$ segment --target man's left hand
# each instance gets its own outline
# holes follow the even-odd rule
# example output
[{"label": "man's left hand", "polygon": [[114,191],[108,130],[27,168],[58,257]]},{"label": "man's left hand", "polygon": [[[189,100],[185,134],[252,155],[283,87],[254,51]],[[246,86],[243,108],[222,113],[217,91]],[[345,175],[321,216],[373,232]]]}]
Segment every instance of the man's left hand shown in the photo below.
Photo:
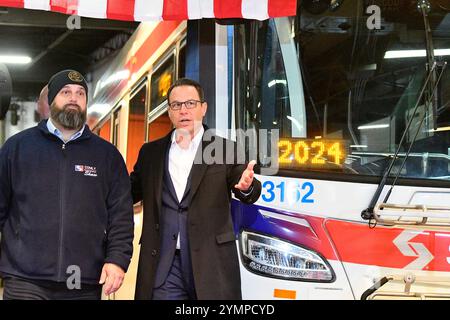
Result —
[{"label": "man's left hand", "polygon": [[124,270],[120,267],[114,264],[110,263],[105,263],[103,267],[101,276],[99,284],[104,284],[104,291],[105,295],[109,295],[117,291],[122,285],[125,274]]},{"label": "man's left hand", "polygon": [[253,160],[251,161],[250,161],[246,169],[243,173],[241,177],[239,182],[234,187],[239,190],[243,192],[247,192],[252,184],[253,182],[254,172],[253,168],[257,161]]}]

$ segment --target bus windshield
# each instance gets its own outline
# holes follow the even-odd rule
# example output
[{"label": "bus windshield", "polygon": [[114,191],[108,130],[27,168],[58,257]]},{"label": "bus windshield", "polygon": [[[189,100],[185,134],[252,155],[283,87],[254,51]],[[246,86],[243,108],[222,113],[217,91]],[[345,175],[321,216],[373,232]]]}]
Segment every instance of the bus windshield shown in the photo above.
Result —
[{"label": "bus windshield", "polygon": [[[238,122],[242,128],[279,130],[280,165],[292,170],[301,169],[338,172],[344,174],[381,176],[396,150],[404,133],[405,137],[392,173],[402,177],[420,179],[450,180],[450,71],[444,68],[445,62],[450,60],[450,10],[436,6],[426,13],[418,11],[417,7],[400,1],[397,6],[382,7],[372,15],[367,13],[367,7],[361,1],[355,2],[344,1],[340,8],[319,13],[300,9],[297,17],[281,18],[239,26],[236,31],[236,55],[240,58],[236,67],[237,87],[237,103],[241,116]],[[405,165],[400,165],[408,154]],[[426,34],[426,24],[431,28]],[[425,93],[418,99],[423,88]]]}]

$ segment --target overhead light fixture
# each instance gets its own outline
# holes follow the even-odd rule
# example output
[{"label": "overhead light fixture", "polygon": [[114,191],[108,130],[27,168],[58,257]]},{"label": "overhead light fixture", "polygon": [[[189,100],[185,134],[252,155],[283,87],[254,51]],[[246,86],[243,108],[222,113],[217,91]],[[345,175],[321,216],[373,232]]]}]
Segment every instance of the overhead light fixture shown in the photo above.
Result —
[{"label": "overhead light fixture", "polygon": [[[426,57],[426,50],[394,50],[390,51],[386,51],[384,58],[385,59],[409,58],[418,57]],[[437,56],[446,56],[450,55],[450,49],[435,49],[434,51],[434,55]]]},{"label": "overhead light fixture", "polygon": [[8,55],[0,55],[0,63],[11,64],[27,64],[31,62],[32,60],[30,57],[26,56]]},{"label": "overhead light fixture", "polygon": [[378,124],[374,125],[367,125],[359,126],[358,129],[360,130],[364,130],[377,129],[388,128],[389,126],[389,124]]}]

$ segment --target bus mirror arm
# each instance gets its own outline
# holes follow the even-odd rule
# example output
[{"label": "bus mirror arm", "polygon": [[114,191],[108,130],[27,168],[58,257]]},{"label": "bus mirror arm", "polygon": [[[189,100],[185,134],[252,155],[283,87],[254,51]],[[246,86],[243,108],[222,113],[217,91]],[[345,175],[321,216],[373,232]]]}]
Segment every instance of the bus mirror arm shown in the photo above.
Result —
[{"label": "bus mirror arm", "polygon": [[[429,16],[430,11],[431,13],[431,4],[429,0],[417,0],[417,5],[418,11],[422,14],[424,21],[424,29],[426,44],[427,60],[429,66],[437,63],[437,67],[435,71],[440,67],[442,67],[442,62],[438,62],[435,56],[434,51],[435,49],[433,40],[432,29],[430,25]],[[432,119],[433,129],[436,130],[437,128],[437,107],[438,101],[435,97],[433,100],[430,96],[429,102],[432,107]],[[433,87],[436,82],[436,76],[434,71],[432,78],[430,82],[430,87]],[[430,94],[433,96],[433,93]]]},{"label": "bus mirror arm", "polygon": [[[426,113],[424,113],[422,117],[412,140],[407,151],[399,169],[398,168],[397,173],[393,182],[387,194],[384,199],[383,203],[386,203],[389,198],[391,193],[393,189],[396,184],[398,178],[406,163],[406,161],[409,157],[411,153],[412,148],[417,138],[423,123],[426,117]],[[433,100],[439,84],[442,78],[442,76],[444,72],[448,62],[444,62],[444,64],[438,77],[433,86],[430,97],[426,101],[425,105],[427,105]],[[413,116],[416,115],[414,111]],[[410,122],[412,122],[412,119],[410,119]]]},{"label": "bus mirror arm", "polygon": [[[432,119],[433,123],[433,129],[435,130],[437,129],[438,109],[438,103],[436,99],[431,99],[432,103],[432,108],[433,115]],[[447,62],[445,61],[436,61],[437,67],[437,68],[441,70],[440,74],[441,76],[443,72],[447,65]],[[437,83],[439,83],[439,78],[438,81]],[[434,89],[437,90],[437,89],[438,88]],[[435,95],[433,94],[432,94],[433,96]]]},{"label": "bus mirror arm", "polygon": [[[436,67],[436,63],[434,63],[428,73],[428,75],[422,87],[419,95],[416,101],[413,113],[404,131],[394,155],[393,154],[392,158],[383,174],[382,178],[373,196],[368,207],[361,212],[361,217],[365,220],[369,220],[374,218],[374,210],[377,203],[386,183],[387,179],[391,172],[396,160],[405,140],[407,133],[414,119],[414,116],[418,110],[419,104],[430,81]],[[392,190],[392,187],[388,193],[383,202],[387,201]],[[398,172],[398,176],[400,174],[401,168]],[[408,155],[408,153],[405,157],[405,161]],[[433,90],[433,95],[435,90]],[[411,143],[410,149],[412,145]]]}]

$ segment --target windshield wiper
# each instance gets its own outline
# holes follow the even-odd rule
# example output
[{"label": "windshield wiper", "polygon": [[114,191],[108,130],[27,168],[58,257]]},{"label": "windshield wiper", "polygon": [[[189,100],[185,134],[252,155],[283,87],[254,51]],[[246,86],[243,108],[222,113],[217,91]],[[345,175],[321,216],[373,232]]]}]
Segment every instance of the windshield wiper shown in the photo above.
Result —
[{"label": "windshield wiper", "polygon": [[[430,25],[428,14],[430,13],[431,9],[431,5],[429,0],[418,0],[417,8],[422,15],[423,15],[426,46],[426,50],[428,65],[429,66],[433,65],[436,61],[436,58],[434,52],[435,48],[433,40],[432,29]],[[427,97],[431,104],[432,108],[432,117],[433,129],[436,130],[437,128],[437,121],[438,111],[437,107],[438,103],[438,98],[435,94],[433,99],[433,92],[429,91]],[[430,81],[429,87],[430,89],[435,87],[437,81],[436,72],[433,72],[432,77]]]},{"label": "windshield wiper", "polygon": [[[397,159],[411,125],[414,120],[420,103],[434,71],[436,67],[436,63],[434,63],[423,85],[414,107],[412,115],[409,120],[401,138],[395,153],[386,169],[380,182],[368,207],[361,212],[361,217],[366,220],[372,219],[375,207],[388,178]],[[395,180],[385,198],[383,204],[387,201],[406,161],[424,120],[426,116],[426,111],[421,120],[414,137],[405,156],[402,164],[396,175]],[[425,103],[425,108],[428,104],[430,99],[432,99],[443,73],[445,69],[446,63],[445,63],[432,91],[430,96]]]},{"label": "windshield wiper", "polygon": [[[383,202],[384,203],[386,203],[389,198],[392,191],[399,177],[402,170],[403,169],[407,159],[408,159],[411,152],[412,147],[414,144],[416,140],[426,116],[426,112],[425,112],[419,124],[415,134],[412,141],[411,142],[407,152],[397,173],[391,187],[386,196]],[[441,79],[447,64],[445,61],[442,68],[438,78],[433,89],[432,94],[430,97],[430,101],[434,97],[439,83]],[[425,104],[426,108],[427,104]]]},{"label": "windshield wiper", "polygon": [[[361,217],[366,220],[371,220],[374,216],[374,209],[383,190],[387,180],[398,157],[399,152],[403,146],[404,141],[417,112],[420,102],[427,88],[432,88],[432,90],[428,92],[424,107],[425,109],[432,102],[432,108],[433,126],[436,130],[437,122],[437,101],[435,98],[435,93],[447,64],[445,61],[442,65],[442,68],[439,77],[436,79],[436,70],[437,64],[434,52],[434,47],[431,28],[428,17],[428,13],[431,11],[431,6],[428,0],[418,0],[418,8],[424,19],[424,24],[426,43],[427,58],[429,71],[426,79],[418,97],[411,117],[408,122],[405,131],[404,131],[394,155],[385,171],[381,180],[374,194],[368,207],[361,212]],[[388,200],[406,162],[413,146],[420,131],[422,124],[425,119],[427,113],[426,110],[419,124],[416,132],[400,167],[397,173],[390,189],[383,200],[383,204]]]}]

